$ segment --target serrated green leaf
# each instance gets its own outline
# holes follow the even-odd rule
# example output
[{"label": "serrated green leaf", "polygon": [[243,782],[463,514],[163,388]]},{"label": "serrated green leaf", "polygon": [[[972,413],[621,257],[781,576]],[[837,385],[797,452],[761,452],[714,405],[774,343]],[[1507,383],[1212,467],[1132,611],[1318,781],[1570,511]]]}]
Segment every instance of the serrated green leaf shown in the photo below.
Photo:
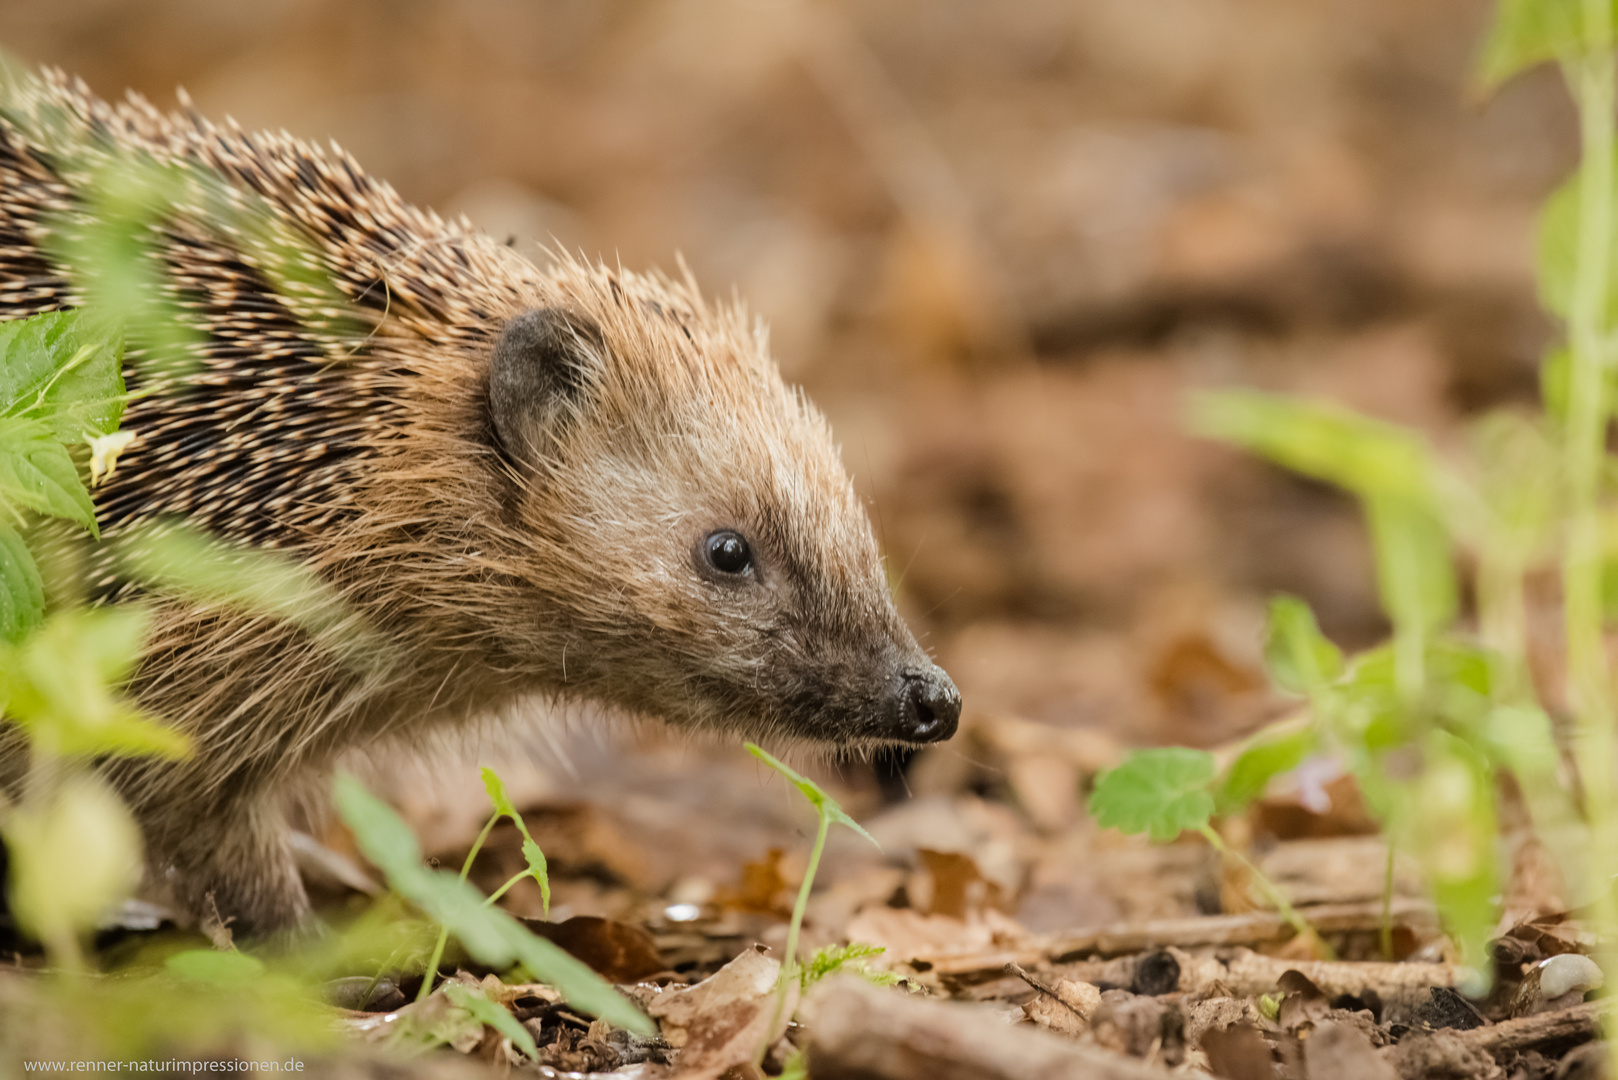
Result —
[{"label": "serrated green leaf", "polygon": [[874,970],[864,963],[866,959],[886,953],[885,947],[855,942],[845,945],[828,945],[818,949],[799,973],[800,986],[805,990],[827,976],[845,970],[854,973],[877,985],[893,985],[901,979],[895,972]]},{"label": "serrated green leaf", "polygon": [[541,848],[531,837],[525,834],[522,845],[522,851],[529,868],[529,872],[540,888],[542,903],[542,914],[548,918],[551,893],[548,877],[547,861]]},{"label": "serrated green leaf", "polygon": [[494,812],[515,819],[521,828],[520,817],[501,779],[492,768],[485,766],[479,771]]},{"label": "serrated green leaf", "polygon": [[184,950],[169,956],[164,961],[164,968],[171,974],[194,981],[218,985],[238,985],[258,980],[265,974],[266,968],[262,961],[236,950],[222,951],[211,949]]},{"label": "serrated green leaf", "polygon": [[817,812],[827,817],[833,822],[844,825],[870,842],[880,850],[880,844],[861,826],[842,810],[839,804],[813,782],[795,771],[756,744],[749,742],[744,745],[749,753],[779,773],[795,786],[815,808]]},{"label": "serrated green leaf", "polygon": [[480,772],[487,794],[495,813],[511,820],[522,836],[522,849],[531,876],[540,887],[543,913],[548,917],[550,898],[547,863],[542,850],[529,833],[526,823],[510,798],[503,781],[491,767],[483,766]]},{"label": "serrated green leaf", "polygon": [[493,1028],[508,1039],[532,1059],[538,1059],[537,1047],[531,1035],[505,1007],[491,1000],[482,993],[453,982],[444,986],[444,991],[454,1004],[470,1013],[477,1020]]},{"label": "serrated green leaf", "polygon": [[1305,696],[1318,694],[1342,674],[1344,663],[1341,651],[1320,632],[1312,611],[1306,603],[1294,597],[1281,595],[1273,598],[1270,604],[1264,653],[1267,669],[1274,682],[1283,689]]},{"label": "serrated green leaf", "polygon": [[[1492,89],[1519,72],[1542,62],[1577,56],[1588,48],[1583,30],[1583,0],[1499,0],[1496,17],[1477,63],[1477,77],[1485,89]],[[1618,3],[1611,18],[1618,19]]]},{"label": "serrated green leaf", "polygon": [[77,310],[44,313],[27,319],[0,323],[0,415],[25,417],[43,422],[60,442],[75,443],[87,435],[107,435],[116,429],[123,411],[125,390],[121,372],[122,339],[92,331]]},{"label": "serrated green leaf", "polygon": [[1313,726],[1302,726],[1287,730],[1262,732],[1249,741],[1228,770],[1216,794],[1216,807],[1220,814],[1235,813],[1263,795],[1271,780],[1298,767],[1319,746],[1318,734]]},{"label": "serrated green leaf", "polygon": [[0,417],[0,501],[76,522],[98,536],[91,498],[67,450],[43,422],[17,417]]},{"label": "serrated green leaf", "polygon": [[1156,842],[1169,842],[1185,830],[1206,827],[1216,806],[1209,788],[1217,769],[1213,756],[1205,751],[1174,747],[1133,752],[1121,765],[1100,775],[1087,805],[1101,827],[1114,828],[1127,834],[1147,833]]},{"label": "serrated green leaf", "polygon": [[16,643],[21,641],[40,624],[44,616],[44,600],[43,583],[37,566],[23,538],[7,524],[0,522],[0,640]]}]

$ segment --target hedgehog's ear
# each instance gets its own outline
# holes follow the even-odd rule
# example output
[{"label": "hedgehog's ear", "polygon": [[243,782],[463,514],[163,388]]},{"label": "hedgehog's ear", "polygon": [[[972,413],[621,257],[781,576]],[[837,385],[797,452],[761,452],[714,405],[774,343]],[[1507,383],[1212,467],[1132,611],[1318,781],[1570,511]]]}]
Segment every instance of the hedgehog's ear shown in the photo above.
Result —
[{"label": "hedgehog's ear", "polygon": [[489,406],[496,439],[507,454],[518,461],[530,461],[546,449],[557,429],[587,396],[605,351],[602,335],[594,323],[560,307],[527,310],[510,319],[495,345],[490,365]]}]

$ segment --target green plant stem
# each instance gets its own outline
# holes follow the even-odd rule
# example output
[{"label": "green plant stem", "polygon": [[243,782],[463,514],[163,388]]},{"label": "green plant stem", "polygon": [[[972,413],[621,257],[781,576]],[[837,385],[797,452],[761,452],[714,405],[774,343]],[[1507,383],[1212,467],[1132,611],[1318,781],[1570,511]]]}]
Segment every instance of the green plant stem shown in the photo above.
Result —
[{"label": "green plant stem", "polygon": [[761,1064],[771,1042],[771,1035],[780,1023],[792,982],[798,978],[797,950],[801,927],[814,881],[832,822],[831,815],[818,806],[818,829],[793,910],[783,957],[778,990],[770,1024],[765,1033],[765,1039],[755,1053],[755,1064]]},{"label": "green plant stem", "polygon": [[[1575,740],[1592,841],[1587,855],[1593,863],[1594,909],[1600,939],[1609,943],[1618,924],[1611,889],[1614,856],[1618,851],[1618,808],[1614,804],[1614,717],[1611,680],[1603,636],[1600,484],[1610,407],[1607,397],[1608,312],[1613,228],[1613,166],[1615,81],[1611,0],[1582,0],[1585,54],[1568,66],[1569,80],[1580,111],[1582,162],[1580,193],[1580,231],[1569,325],[1572,358],[1564,452],[1572,514],[1562,569],[1570,694],[1576,715]],[[1606,971],[1617,970],[1611,945],[1602,948],[1601,964]]]},{"label": "green plant stem", "polygon": [[492,906],[508,891],[518,882],[531,876],[529,870],[523,870],[514,875],[503,884],[485,900],[485,906]]},{"label": "green plant stem", "polygon": [[1504,543],[1493,541],[1486,535],[1480,545],[1476,592],[1480,638],[1489,647],[1497,699],[1510,703],[1534,703],[1534,697],[1527,661],[1526,607],[1524,593],[1527,559],[1521,555],[1519,540],[1514,536]]},{"label": "green plant stem", "polygon": [[820,813],[817,833],[794,907],[785,948],[782,977],[784,981],[789,975],[795,975],[798,967],[797,948],[802,923],[811,891],[832,822],[828,814]]},{"label": "green plant stem", "polygon": [[[440,931],[423,976],[423,981],[416,1000],[423,1001],[429,996],[440,963],[447,944],[448,934],[448,927],[441,927]],[[476,856],[500,818],[500,814],[497,810],[491,816],[478,835],[465,860],[459,876],[463,882],[467,879]],[[490,898],[490,903],[513,884],[509,881],[495,896]]]},{"label": "green plant stem", "polygon": [[1335,953],[1308,921],[1301,916],[1269,878],[1242,854],[1229,847],[1215,829],[1210,824],[1204,823],[1199,827],[1199,832],[1222,857],[1231,859],[1243,867],[1264,896],[1276,909],[1278,913],[1302,937],[1313,942],[1327,959],[1335,959]]}]

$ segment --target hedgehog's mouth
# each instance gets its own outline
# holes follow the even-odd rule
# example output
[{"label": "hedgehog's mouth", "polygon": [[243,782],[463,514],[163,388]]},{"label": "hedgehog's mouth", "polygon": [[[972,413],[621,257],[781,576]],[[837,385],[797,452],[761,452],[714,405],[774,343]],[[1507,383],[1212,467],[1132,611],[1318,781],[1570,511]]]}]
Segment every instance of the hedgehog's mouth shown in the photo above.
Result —
[{"label": "hedgehog's mouth", "polygon": [[956,732],[961,710],[961,694],[947,674],[927,660],[894,667],[863,695],[850,695],[846,689],[852,680],[822,678],[777,697],[768,735],[820,746],[830,751],[866,754],[892,748],[915,748],[949,739]]}]

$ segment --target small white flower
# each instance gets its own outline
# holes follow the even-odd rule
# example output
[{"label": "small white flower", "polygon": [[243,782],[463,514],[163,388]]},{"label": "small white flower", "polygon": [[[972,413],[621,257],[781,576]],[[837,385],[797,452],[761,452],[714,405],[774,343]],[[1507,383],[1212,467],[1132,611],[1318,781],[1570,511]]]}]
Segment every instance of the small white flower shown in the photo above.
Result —
[{"label": "small white flower", "polygon": [[90,464],[91,476],[90,483],[93,488],[115,473],[119,455],[138,437],[136,432],[131,430],[119,430],[107,435],[97,436],[86,433],[85,441],[92,453]]}]

